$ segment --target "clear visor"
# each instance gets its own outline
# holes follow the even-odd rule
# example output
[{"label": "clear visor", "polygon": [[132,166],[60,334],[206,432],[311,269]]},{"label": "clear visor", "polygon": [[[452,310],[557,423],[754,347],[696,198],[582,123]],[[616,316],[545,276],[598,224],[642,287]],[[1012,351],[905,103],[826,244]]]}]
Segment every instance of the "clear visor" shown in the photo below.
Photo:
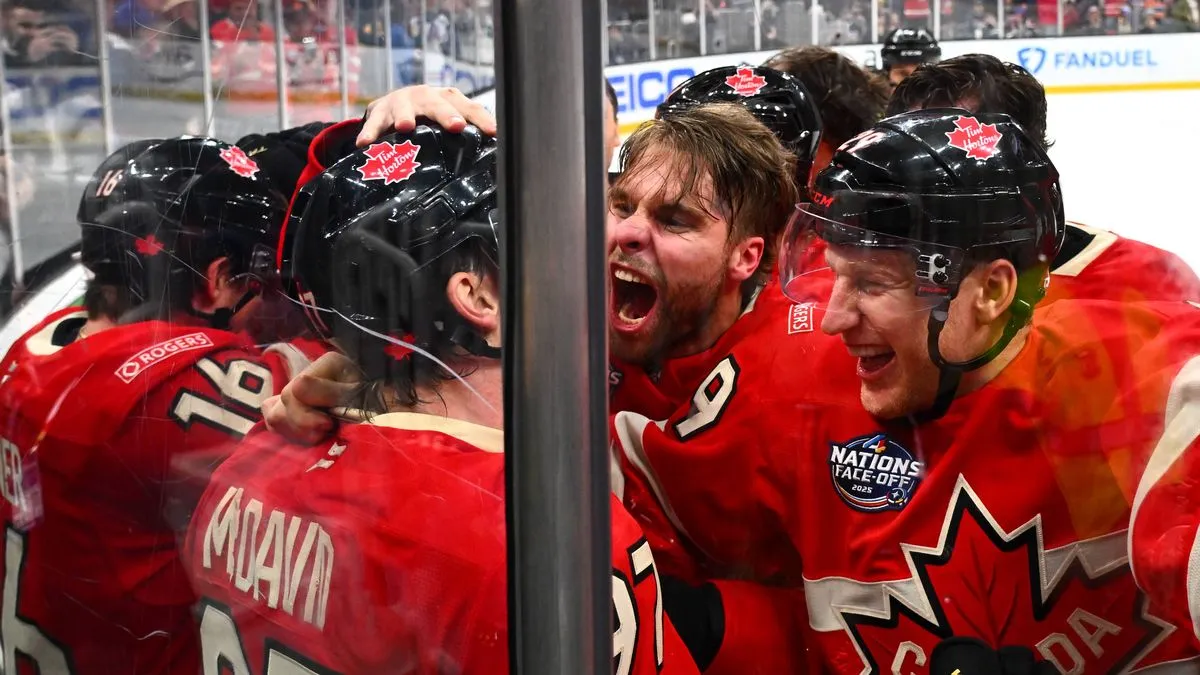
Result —
[{"label": "clear visor", "polygon": [[823,209],[810,203],[800,203],[797,207],[786,229],[780,253],[780,282],[784,294],[794,302],[826,306],[835,282],[846,281],[849,289],[870,294],[893,293],[911,293],[934,304],[953,297],[957,289],[965,256],[964,250],[886,234],[863,226],[872,221],[870,213],[838,220],[825,217]]}]

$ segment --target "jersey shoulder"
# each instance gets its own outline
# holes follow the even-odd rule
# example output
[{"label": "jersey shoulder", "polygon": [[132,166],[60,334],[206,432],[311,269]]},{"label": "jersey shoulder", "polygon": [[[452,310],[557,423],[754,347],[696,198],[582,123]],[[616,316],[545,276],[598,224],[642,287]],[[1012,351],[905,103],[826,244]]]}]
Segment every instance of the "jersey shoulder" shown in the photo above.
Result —
[{"label": "jersey shoulder", "polygon": [[1069,226],[1086,242],[1076,254],[1052,270],[1049,300],[1069,299],[1104,299],[1120,301],[1200,301],[1200,278],[1183,260],[1173,253],[1134,239],[1120,236],[1112,232],[1072,222]]},{"label": "jersey shoulder", "polygon": [[[213,606],[232,607],[245,641],[266,640],[289,645],[325,667],[363,672],[419,662],[425,667],[447,657],[467,671],[481,653],[504,653],[505,539],[503,497],[503,457],[450,433],[435,421],[405,419],[406,429],[385,425],[397,422],[394,415],[383,415],[373,424],[347,425],[331,440],[312,446],[295,446],[264,430],[253,432],[215,473],[189,531],[187,559],[195,570],[201,595]],[[278,542],[294,541],[299,552],[305,536],[313,541],[299,597],[289,604],[276,591],[280,577],[267,574],[240,582],[227,572],[264,558]],[[261,652],[261,644],[247,647],[247,653]],[[262,525],[247,529],[247,517]]]}]

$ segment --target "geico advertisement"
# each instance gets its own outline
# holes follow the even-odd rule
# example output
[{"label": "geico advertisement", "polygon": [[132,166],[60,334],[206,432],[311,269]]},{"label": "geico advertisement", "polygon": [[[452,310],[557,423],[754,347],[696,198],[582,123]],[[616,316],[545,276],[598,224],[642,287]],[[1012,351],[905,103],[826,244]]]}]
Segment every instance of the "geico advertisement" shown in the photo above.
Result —
[{"label": "geico advertisement", "polygon": [[[1026,67],[1051,90],[1069,91],[1074,87],[1103,89],[1156,84],[1200,87],[1200,59],[1195,58],[1197,37],[1186,34],[1083,37],[1014,40],[994,40],[943,42],[943,58],[973,53],[986,53]],[[641,121],[653,116],[654,109],[677,86],[696,73],[719,66],[763,63],[775,53],[770,51],[718,55],[609,67],[605,71],[617,94],[622,123]],[[840,52],[866,66],[878,65],[878,45],[836,46]]]}]

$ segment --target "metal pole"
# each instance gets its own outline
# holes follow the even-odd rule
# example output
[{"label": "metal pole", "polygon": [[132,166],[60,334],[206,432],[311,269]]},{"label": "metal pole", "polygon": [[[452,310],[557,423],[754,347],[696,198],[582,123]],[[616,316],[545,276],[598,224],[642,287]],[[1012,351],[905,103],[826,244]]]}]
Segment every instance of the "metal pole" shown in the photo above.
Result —
[{"label": "metal pole", "polygon": [[762,51],[762,26],[761,15],[762,13],[761,0],[754,0],[754,51]]},{"label": "metal pole", "polygon": [[656,20],[656,14],[654,6],[654,0],[647,0],[647,10],[649,50],[649,58],[652,62],[657,59]]},{"label": "metal pole", "polygon": [[428,71],[430,59],[430,50],[427,41],[428,34],[427,15],[427,0],[421,0],[420,5],[420,18],[419,22],[420,40],[419,46],[422,54],[421,77],[421,83],[427,83],[429,79],[428,76]]},{"label": "metal pole", "polygon": [[1002,39],[1006,38],[1007,27],[1007,23],[1004,11],[1005,7],[1004,0],[996,0],[997,16],[997,38]]},{"label": "metal pole", "polygon": [[[496,9],[500,159],[500,206],[504,224],[503,319],[509,602],[510,672],[525,675],[590,675],[612,672],[609,488],[606,464],[607,429],[604,386],[606,362],[604,220],[604,169],[602,165],[602,70],[599,2],[554,0],[497,0]],[[546,100],[556,101],[552,114],[528,114]],[[562,162],[545,162],[547,156],[562,158]]]},{"label": "metal pole", "polygon": [[395,67],[393,51],[392,30],[392,0],[383,0],[384,6],[384,47],[385,51],[384,72],[386,83],[383,92],[389,92],[396,86],[395,79]]},{"label": "metal pole", "polygon": [[602,30],[601,37],[602,63],[606,66],[611,64],[609,41],[608,35],[609,33],[609,23],[607,7],[608,3],[607,0],[598,4],[600,5]]},{"label": "metal pole", "polygon": [[1064,7],[1065,0],[1058,0],[1056,9],[1057,11],[1057,36],[1063,36],[1065,28]]},{"label": "metal pole", "polygon": [[879,32],[880,5],[881,0],[870,0],[870,40],[872,45],[877,45],[880,39]]},{"label": "metal pole", "polygon": [[933,16],[932,18],[933,22],[932,26],[935,39],[940,40],[942,39],[941,28],[941,0],[933,0],[933,5],[931,9]]},{"label": "metal pole", "polygon": [[96,0],[95,7],[97,14],[94,34],[97,44],[97,50],[100,72],[100,96],[105,155],[111,154],[114,150],[115,138],[113,127],[113,121],[110,64],[105,26],[106,8],[106,0]]},{"label": "metal pole", "polygon": [[812,0],[810,8],[810,26],[812,45],[819,45],[819,27],[820,5],[819,0]]},{"label": "metal pole", "polygon": [[[19,285],[23,279],[23,259],[19,223],[19,210],[15,185],[17,177],[15,172],[16,164],[13,154],[13,147],[11,135],[11,117],[6,96],[0,95],[0,148],[3,152],[5,186],[9,220],[9,234],[11,251],[12,276],[14,283]],[[0,81],[6,91],[9,85],[6,77],[4,59],[0,56]]]},{"label": "metal pole", "polygon": [[201,28],[200,33],[202,103],[203,135],[212,137],[215,121],[212,74],[211,42],[208,0],[197,0]]},{"label": "metal pole", "polygon": [[275,0],[274,5],[275,23],[276,21],[275,40],[276,79],[277,87],[278,122],[280,130],[285,130],[291,127],[288,100],[288,82],[284,35],[286,28],[283,16],[283,7],[282,0]]},{"label": "metal pole", "polygon": [[707,35],[707,13],[706,0],[697,0],[698,4],[699,27],[700,55],[702,56],[706,55],[708,50]]},{"label": "metal pole", "polygon": [[345,0],[335,0],[337,7],[337,19],[339,62],[339,78],[340,84],[339,89],[341,101],[341,120],[350,118],[349,83],[348,53],[346,33]]}]

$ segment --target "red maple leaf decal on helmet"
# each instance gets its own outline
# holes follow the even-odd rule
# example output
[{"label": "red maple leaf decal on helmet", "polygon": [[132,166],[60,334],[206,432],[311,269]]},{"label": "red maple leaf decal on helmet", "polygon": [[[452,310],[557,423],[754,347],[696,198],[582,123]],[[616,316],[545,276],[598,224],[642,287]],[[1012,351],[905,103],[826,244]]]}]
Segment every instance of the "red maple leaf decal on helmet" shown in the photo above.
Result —
[{"label": "red maple leaf decal on helmet", "polygon": [[980,124],[976,118],[972,117],[959,116],[955,121],[956,130],[946,133],[950,146],[966,151],[968,157],[981,160],[990,158],[998,152],[998,144],[1002,136],[994,124]]},{"label": "red maple leaf decal on helmet", "polygon": [[150,234],[145,237],[136,239],[134,245],[138,254],[145,256],[154,256],[164,251],[165,247],[163,243],[157,239],[154,234]]},{"label": "red maple leaf decal on helmet", "polygon": [[737,69],[737,74],[726,78],[726,84],[738,94],[745,97],[751,96],[757,94],[766,84],[766,79],[754,73],[754,69],[748,66],[742,66]]},{"label": "red maple leaf decal on helmet", "polygon": [[244,178],[255,179],[255,175],[260,169],[257,163],[248,156],[240,147],[235,146],[231,146],[222,150],[219,154],[220,158],[228,164],[231,170]]},{"label": "red maple leaf decal on helmet", "polygon": [[404,143],[398,144],[387,142],[372,144],[363,153],[369,158],[362,166],[356,167],[365,180],[381,180],[387,185],[400,182],[409,178],[421,164],[415,160],[420,148],[407,139]]}]

